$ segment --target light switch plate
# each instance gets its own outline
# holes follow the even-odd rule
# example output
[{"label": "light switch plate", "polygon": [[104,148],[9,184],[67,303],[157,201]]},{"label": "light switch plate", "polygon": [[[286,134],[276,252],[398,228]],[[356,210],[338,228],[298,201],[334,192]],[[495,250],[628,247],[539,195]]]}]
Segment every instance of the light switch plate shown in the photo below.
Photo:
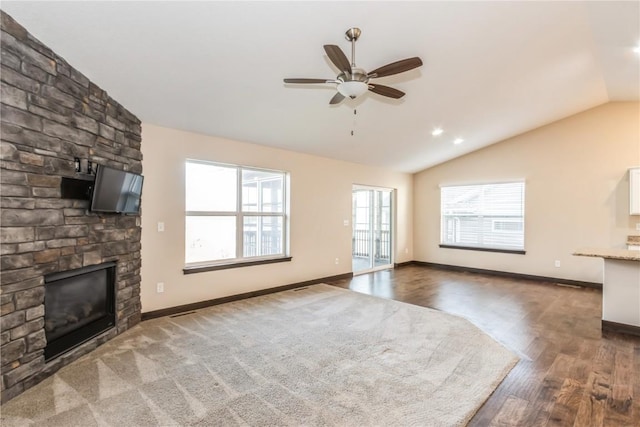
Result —
[{"label": "light switch plate", "polygon": [[164,222],[158,222],[157,224],[157,228],[158,232],[164,232],[165,228],[165,226]]}]

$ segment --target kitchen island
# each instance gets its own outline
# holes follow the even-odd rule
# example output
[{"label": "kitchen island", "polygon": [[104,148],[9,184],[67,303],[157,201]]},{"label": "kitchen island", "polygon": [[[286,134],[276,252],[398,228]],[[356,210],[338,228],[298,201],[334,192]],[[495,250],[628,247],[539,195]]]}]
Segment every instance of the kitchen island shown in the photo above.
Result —
[{"label": "kitchen island", "polygon": [[587,248],[576,251],[572,255],[604,258],[603,282],[602,325],[603,330],[610,330],[638,335],[640,335],[640,250]]}]

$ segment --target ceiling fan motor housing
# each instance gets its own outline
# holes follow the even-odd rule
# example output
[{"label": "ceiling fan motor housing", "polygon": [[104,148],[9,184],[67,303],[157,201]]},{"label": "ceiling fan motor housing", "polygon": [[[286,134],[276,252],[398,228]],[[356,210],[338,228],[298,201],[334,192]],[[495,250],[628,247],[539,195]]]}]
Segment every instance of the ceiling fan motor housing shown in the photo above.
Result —
[{"label": "ceiling fan motor housing", "polygon": [[349,78],[345,72],[341,73],[337,76],[337,80],[343,82],[350,81],[354,81],[368,83],[369,81],[369,77],[366,72],[363,68],[353,67]]}]

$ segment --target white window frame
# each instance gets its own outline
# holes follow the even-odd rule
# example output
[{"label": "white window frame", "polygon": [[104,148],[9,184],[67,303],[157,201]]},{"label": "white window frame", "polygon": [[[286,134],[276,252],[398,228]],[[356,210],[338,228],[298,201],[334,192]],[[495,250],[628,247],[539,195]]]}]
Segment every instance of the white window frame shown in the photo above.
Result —
[{"label": "white window frame", "polygon": [[[186,247],[185,251],[185,273],[191,272],[206,271],[208,267],[228,267],[259,264],[266,261],[290,260],[289,245],[289,173],[285,171],[207,161],[194,159],[186,159],[185,166],[189,163],[203,164],[221,168],[236,169],[236,206],[234,211],[189,211],[185,209],[185,219],[190,216],[209,216],[218,217],[231,216],[236,218],[236,253],[234,258],[193,262],[186,262]],[[282,197],[282,212],[271,212],[243,211],[242,171],[265,172],[282,175],[283,180]],[[261,256],[244,256],[244,217],[277,217],[282,218],[282,232],[281,253]],[[185,198],[187,184],[185,179]],[[263,197],[259,193],[259,198]]]},{"label": "white window frame", "polygon": [[[525,254],[526,237],[525,208],[526,184],[524,180],[516,180],[512,181],[463,184],[457,185],[440,185],[440,246],[442,248],[463,249],[485,251]],[[482,212],[476,215],[468,214],[453,215],[445,213],[445,202],[444,189],[455,187],[486,187],[500,185],[505,185],[522,184],[521,216],[511,218],[510,217],[491,219],[491,233],[522,234],[522,247],[513,247],[498,245],[492,245],[481,243],[477,244],[459,243],[462,233],[460,223],[460,219],[466,216],[471,217],[483,218],[492,216]],[[496,222],[518,222],[522,224],[522,230],[496,230]],[[451,234],[448,230],[447,225],[454,219],[458,225],[455,230],[456,242],[452,242],[446,239]],[[486,234],[480,233],[483,237]],[[484,197],[482,203],[485,203]]]}]

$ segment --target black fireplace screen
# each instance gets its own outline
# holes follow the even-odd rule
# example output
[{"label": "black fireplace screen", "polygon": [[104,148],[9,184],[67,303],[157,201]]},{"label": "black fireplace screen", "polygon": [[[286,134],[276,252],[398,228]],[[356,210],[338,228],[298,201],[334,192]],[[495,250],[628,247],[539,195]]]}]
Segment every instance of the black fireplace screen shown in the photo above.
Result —
[{"label": "black fireplace screen", "polygon": [[82,343],[113,326],[115,322],[115,262],[110,262],[102,264],[50,275],[45,277],[45,332],[47,340],[47,345],[45,349],[45,359],[49,360]]}]

